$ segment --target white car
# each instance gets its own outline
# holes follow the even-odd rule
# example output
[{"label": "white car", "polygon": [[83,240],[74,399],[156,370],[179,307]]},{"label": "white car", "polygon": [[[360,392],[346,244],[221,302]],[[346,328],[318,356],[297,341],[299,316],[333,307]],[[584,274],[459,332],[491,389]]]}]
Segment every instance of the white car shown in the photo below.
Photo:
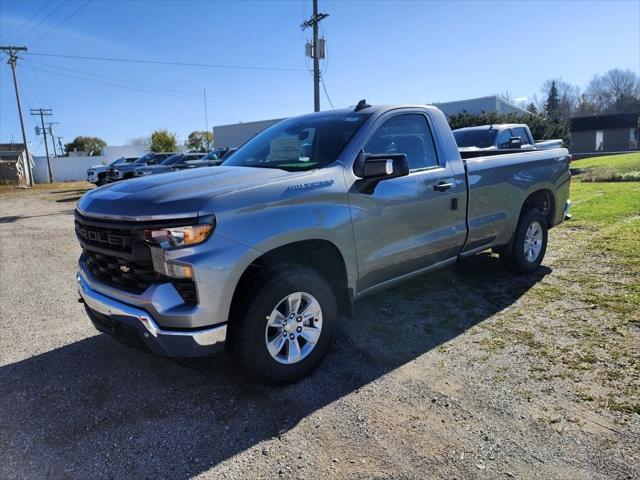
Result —
[{"label": "white car", "polygon": [[106,181],[107,175],[107,169],[113,166],[118,165],[127,164],[134,161],[139,157],[121,157],[107,165],[99,165],[93,166],[87,170],[87,181],[96,185],[99,186],[103,185]]}]

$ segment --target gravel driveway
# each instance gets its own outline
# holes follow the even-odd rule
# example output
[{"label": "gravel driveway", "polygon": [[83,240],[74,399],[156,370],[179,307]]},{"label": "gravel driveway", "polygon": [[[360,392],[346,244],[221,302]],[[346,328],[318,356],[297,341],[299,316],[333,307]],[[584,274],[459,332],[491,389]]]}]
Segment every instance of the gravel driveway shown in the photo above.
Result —
[{"label": "gravel driveway", "polygon": [[[292,386],[275,389],[246,382],[225,357],[191,367],[128,349],[94,330],[77,300],[74,274],[80,250],[73,233],[73,207],[88,184],[72,183],[25,191],[0,191],[0,478],[306,478],[616,478],[640,478],[640,415],[603,407],[580,393],[610,387],[600,382],[598,362],[585,369],[572,368],[561,352],[572,346],[569,325],[581,332],[616,320],[617,315],[563,295],[562,280],[573,271],[565,260],[572,245],[566,226],[552,231],[545,265],[533,276],[521,277],[505,272],[496,256],[480,255],[446,271],[424,276],[359,302],[354,319],[342,319],[334,349],[314,375]],[[621,355],[637,355],[638,328],[629,347]],[[602,259],[597,266],[580,262],[580,271],[607,267]]]}]

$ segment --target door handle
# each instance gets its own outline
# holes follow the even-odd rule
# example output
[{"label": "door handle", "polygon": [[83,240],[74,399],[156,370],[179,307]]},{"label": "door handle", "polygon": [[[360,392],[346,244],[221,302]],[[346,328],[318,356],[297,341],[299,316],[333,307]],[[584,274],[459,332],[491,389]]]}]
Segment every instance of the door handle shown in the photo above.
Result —
[{"label": "door handle", "polygon": [[453,183],[440,182],[437,184],[433,186],[435,187],[433,187],[435,191],[443,192],[453,187]]}]

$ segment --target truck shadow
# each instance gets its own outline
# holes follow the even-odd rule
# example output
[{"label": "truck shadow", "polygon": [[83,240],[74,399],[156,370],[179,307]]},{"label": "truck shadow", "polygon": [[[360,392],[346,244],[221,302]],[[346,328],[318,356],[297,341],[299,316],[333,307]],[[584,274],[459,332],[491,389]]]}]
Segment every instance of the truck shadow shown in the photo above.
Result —
[{"label": "truck shadow", "polygon": [[551,271],[544,267],[526,278],[506,273],[497,258],[481,254],[454,268],[420,277],[361,301],[353,319],[342,321],[333,350],[313,376],[288,387],[274,388],[247,383],[225,358],[211,360],[207,369],[197,370],[125,348],[102,334],[0,368],[0,476],[4,478],[47,476],[51,478],[119,478],[130,477],[187,479],[202,473],[228,458],[291,429],[309,415],[437,347],[508,307]]}]

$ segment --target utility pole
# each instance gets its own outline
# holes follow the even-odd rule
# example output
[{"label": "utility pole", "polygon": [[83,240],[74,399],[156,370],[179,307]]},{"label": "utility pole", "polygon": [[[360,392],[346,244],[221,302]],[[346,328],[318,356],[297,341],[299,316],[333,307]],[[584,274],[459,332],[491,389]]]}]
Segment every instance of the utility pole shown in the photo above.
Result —
[{"label": "utility pole", "polygon": [[29,186],[33,186],[33,176],[31,168],[30,157],[21,107],[21,104],[18,85],[16,75],[16,63],[18,58],[15,52],[22,51],[27,52],[27,47],[7,46],[0,46],[0,51],[3,51],[7,53],[9,57],[8,64],[12,67],[13,80],[21,129],[26,158],[25,159],[25,173]]},{"label": "utility pole", "polygon": [[47,122],[46,124],[48,127],[49,132],[51,136],[54,154],[54,158],[58,156],[56,149],[56,145],[54,131],[53,125],[59,125],[59,122]]},{"label": "utility pole", "polygon": [[35,116],[39,115],[41,119],[42,133],[44,136],[44,142],[47,160],[49,182],[53,183],[51,167],[50,162],[50,156],[49,154],[47,136],[44,121],[44,116],[51,116],[52,114],[51,109],[46,109],[40,108],[38,109],[30,109],[31,115]]},{"label": "utility pole", "polygon": [[313,12],[312,17],[301,24],[301,29],[304,30],[311,27],[313,30],[313,40],[311,45],[307,44],[306,49],[306,55],[311,57],[313,61],[314,99],[314,112],[320,112],[320,79],[319,60],[325,57],[325,42],[324,38],[318,39],[318,23],[330,15],[323,13],[318,13],[318,0],[313,0]]},{"label": "utility pole", "polygon": [[208,139],[208,132],[209,134],[208,127],[208,120],[207,105],[206,88],[203,88],[204,96],[204,101],[205,121],[205,131],[207,136],[205,138],[207,152],[208,150],[209,152],[210,146]]}]

